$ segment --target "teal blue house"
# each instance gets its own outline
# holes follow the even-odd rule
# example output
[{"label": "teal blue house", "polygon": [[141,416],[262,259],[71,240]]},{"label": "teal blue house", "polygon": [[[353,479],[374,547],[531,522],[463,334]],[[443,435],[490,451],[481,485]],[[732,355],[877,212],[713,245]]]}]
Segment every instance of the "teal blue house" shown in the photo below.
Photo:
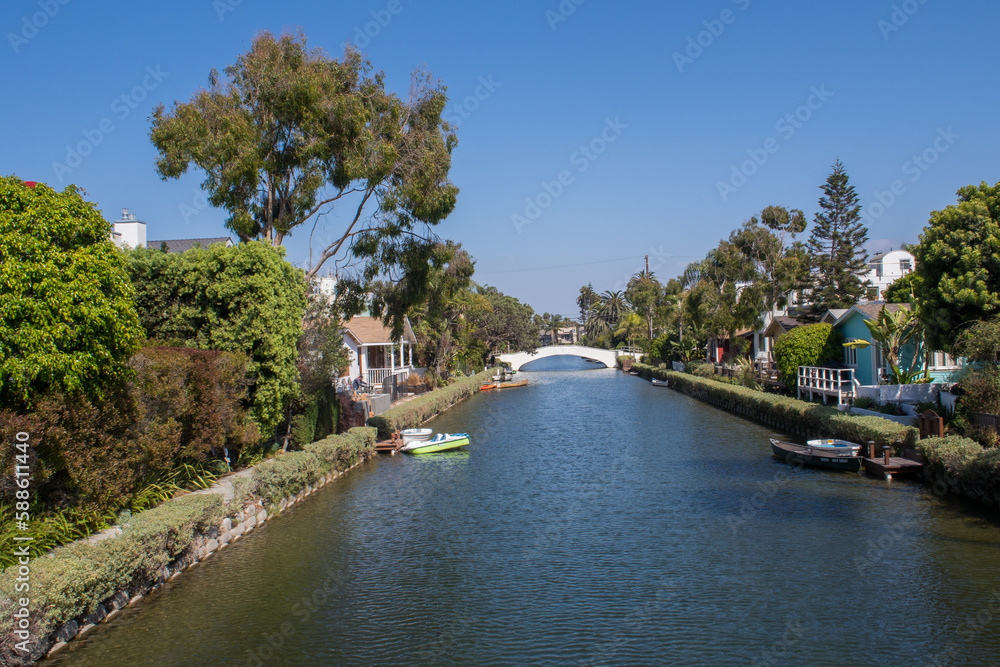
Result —
[{"label": "teal blue house", "polygon": [[[877,319],[880,311],[884,308],[890,313],[909,308],[909,304],[894,304],[878,301],[858,303],[845,311],[828,311],[823,320],[831,323],[833,327],[841,332],[844,342],[855,340],[865,340],[872,344],[871,333],[863,321]],[[889,373],[878,346],[873,344],[864,348],[844,348],[844,364],[854,370],[855,380],[863,386],[880,384],[880,380]],[[947,382],[956,380],[961,367],[960,361],[941,351],[932,353],[928,371],[933,381]],[[903,347],[900,361],[905,364],[913,357],[914,348],[911,344]],[[923,357],[918,357],[918,363],[923,364]]]}]

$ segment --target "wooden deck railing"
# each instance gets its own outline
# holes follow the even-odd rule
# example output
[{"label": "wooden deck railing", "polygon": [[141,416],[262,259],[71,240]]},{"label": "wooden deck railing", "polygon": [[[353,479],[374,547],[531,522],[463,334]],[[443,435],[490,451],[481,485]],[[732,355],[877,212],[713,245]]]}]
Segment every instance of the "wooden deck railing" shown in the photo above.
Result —
[{"label": "wooden deck railing", "polygon": [[854,395],[854,368],[839,369],[819,367],[799,366],[797,380],[797,394],[800,399],[803,393],[807,393],[811,401],[814,394],[822,395],[824,404],[828,396],[837,398],[838,404],[843,404]]}]

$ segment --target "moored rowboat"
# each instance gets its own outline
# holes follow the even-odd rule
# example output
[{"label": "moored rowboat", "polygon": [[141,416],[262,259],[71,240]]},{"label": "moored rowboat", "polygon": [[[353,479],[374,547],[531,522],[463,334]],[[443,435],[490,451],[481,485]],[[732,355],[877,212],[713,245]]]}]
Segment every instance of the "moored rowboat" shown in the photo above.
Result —
[{"label": "moored rowboat", "polygon": [[499,389],[503,389],[519,387],[527,386],[529,381],[526,379],[515,382],[501,382],[496,384],[495,388]]},{"label": "moored rowboat", "polygon": [[808,440],[806,444],[814,455],[834,455],[839,456],[843,455],[858,456],[861,448],[861,445],[848,441],[836,439],[817,439],[813,440]]},{"label": "moored rowboat", "polygon": [[788,463],[820,467],[853,472],[861,471],[863,457],[846,454],[832,455],[812,453],[813,448],[807,445],[799,445],[770,438],[771,447],[774,455]]},{"label": "moored rowboat", "polygon": [[415,428],[413,429],[406,429],[401,431],[402,438],[404,447],[412,443],[426,441],[430,439],[433,434],[433,430],[429,428]]}]

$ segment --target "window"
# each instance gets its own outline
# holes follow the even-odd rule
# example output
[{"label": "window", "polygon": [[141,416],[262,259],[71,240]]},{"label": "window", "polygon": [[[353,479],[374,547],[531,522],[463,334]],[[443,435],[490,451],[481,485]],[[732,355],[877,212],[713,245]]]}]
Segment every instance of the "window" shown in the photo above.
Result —
[{"label": "window", "polygon": [[900,260],[900,269],[903,274],[909,273],[912,269],[911,265],[911,261],[907,259],[902,259],[904,260]]},{"label": "window", "polygon": [[[850,347],[845,347],[845,364],[849,366],[857,366],[857,349]],[[858,339],[852,338],[847,342],[851,342]]]},{"label": "window", "polygon": [[868,301],[877,301],[879,297],[879,288],[876,286],[872,286],[867,288],[866,297]]},{"label": "window", "polygon": [[957,368],[961,366],[960,362],[950,355],[942,351],[937,351],[932,354],[931,365],[934,368]]}]

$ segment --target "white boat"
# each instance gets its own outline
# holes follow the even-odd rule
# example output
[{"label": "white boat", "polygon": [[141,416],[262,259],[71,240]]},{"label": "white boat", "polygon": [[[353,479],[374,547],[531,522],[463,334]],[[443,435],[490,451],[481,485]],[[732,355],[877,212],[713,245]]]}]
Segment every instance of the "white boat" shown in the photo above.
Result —
[{"label": "white boat", "polygon": [[652,378],[651,383],[655,386],[659,386],[666,387],[668,386],[668,382],[667,380],[663,380],[656,378]]},{"label": "white boat", "polygon": [[406,429],[401,431],[404,447],[412,443],[429,441],[433,434],[433,429],[429,428],[415,428],[413,429]]},{"label": "white boat", "polygon": [[806,441],[811,454],[821,456],[858,456],[861,448],[861,445],[848,441],[836,439],[818,439]]}]

